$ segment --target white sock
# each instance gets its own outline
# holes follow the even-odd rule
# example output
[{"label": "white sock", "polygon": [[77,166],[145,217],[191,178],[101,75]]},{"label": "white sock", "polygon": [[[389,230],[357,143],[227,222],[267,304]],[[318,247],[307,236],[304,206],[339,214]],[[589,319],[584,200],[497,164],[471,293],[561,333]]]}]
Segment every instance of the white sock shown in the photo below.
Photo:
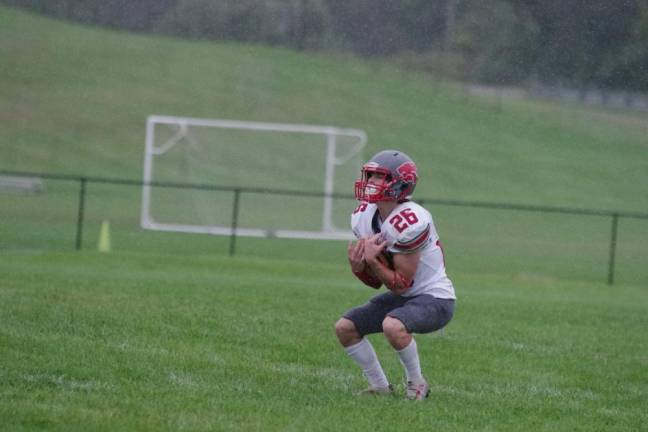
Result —
[{"label": "white sock", "polygon": [[417,345],[413,337],[409,345],[403,349],[397,352],[399,356],[401,363],[404,367],[406,372],[407,380],[417,384],[421,383],[425,381],[421,373],[420,363],[417,349]]},{"label": "white sock", "polygon": [[389,386],[386,376],[379,362],[374,349],[370,342],[364,337],[360,342],[354,345],[344,348],[347,353],[361,368],[370,385],[374,387],[385,387]]}]

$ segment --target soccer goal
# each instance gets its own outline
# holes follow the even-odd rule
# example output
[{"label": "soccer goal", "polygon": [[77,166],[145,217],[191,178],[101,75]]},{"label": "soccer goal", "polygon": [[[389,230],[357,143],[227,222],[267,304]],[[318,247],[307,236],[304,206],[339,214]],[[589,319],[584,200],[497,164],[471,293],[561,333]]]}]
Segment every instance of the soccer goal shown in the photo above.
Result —
[{"label": "soccer goal", "polygon": [[362,130],[321,126],[188,118],[154,115],[147,118],[141,214],[141,226],[146,229],[166,231],[228,235],[265,237],[319,239],[350,239],[349,216],[356,204],[352,197],[354,181],[357,177],[362,163],[362,150],[368,138]]}]

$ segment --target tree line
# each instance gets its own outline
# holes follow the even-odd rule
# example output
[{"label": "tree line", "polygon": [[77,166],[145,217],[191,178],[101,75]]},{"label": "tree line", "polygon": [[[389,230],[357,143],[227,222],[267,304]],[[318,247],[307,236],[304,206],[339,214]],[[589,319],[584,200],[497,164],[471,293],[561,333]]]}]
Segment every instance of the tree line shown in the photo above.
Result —
[{"label": "tree line", "polygon": [[155,33],[194,39],[239,41],[284,46],[299,50],[327,50],[344,51],[367,57],[386,57],[453,78],[492,84],[520,84],[533,82],[574,87],[648,91],[648,0],[291,0],[0,0],[4,4],[26,8],[43,14],[90,24],[148,33]]}]

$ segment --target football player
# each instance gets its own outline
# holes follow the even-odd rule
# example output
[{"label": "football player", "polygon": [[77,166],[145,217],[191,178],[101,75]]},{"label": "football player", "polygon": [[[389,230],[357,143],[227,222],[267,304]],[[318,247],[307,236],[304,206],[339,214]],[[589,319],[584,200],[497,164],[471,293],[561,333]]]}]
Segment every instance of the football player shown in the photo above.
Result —
[{"label": "football player", "polygon": [[363,394],[393,394],[393,388],[389,383],[374,350],[366,335],[382,332],[396,351],[405,370],[407,382],[406,398],[423,401],[429,394],[428,382],[422,377],[417,345],[412,333],[429,333],[443,328],[452,318],[454,311],[455,293],[452,283],[446,274],[443,251],[430,213],[410,199],[418,180],[416,166],[410,157],[398,150],[385,150],[375,155],[362,167],[360,179],[355,182],[355,194],[360,203],[351,215],[351,227],[358,241],[348,243],[348,260],[353,274],[366,285],[377,289],[384,285],[387,291],[372,298],[365,304],[347,311],[337,322],[335,327],[336,335],[348,354],[361,368],[369,383]]}]

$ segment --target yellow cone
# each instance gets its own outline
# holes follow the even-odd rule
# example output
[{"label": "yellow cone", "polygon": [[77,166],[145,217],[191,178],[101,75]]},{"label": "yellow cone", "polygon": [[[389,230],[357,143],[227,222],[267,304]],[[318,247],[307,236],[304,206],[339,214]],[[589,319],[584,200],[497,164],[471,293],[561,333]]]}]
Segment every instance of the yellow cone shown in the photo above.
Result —
[{"label": "yellow cone", "polygon": [[104,220],[101,225],[99,238],[98,249],[99,252],[110,252],[111,250],[110,229],[110,225],[108,220]]}]

